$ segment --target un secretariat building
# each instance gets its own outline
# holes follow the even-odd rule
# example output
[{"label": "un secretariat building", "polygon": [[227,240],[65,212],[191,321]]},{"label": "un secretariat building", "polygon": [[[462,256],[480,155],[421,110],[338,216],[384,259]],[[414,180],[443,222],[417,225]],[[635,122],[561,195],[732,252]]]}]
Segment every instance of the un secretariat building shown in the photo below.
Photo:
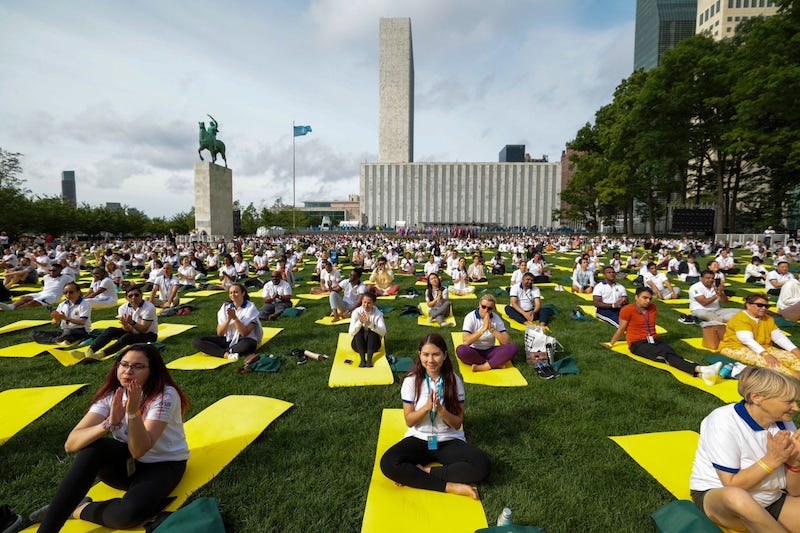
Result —
[{"label": "un secretariat building", "polygon": [[379,162],[362,164],[360,170],[360,207],[362,224],[372,226],[392,226],[403,220],[409,228],[433,225],[469,224],[496,226],[553,227],[552,212],[558,208],[561,183],[561,164],[544,161],[525,162],[522,153],[506,156],[505,149],[501,154],[501,162],[469,163],[413,163],[414,73],[410,18],[380,19],[380,73]]}]

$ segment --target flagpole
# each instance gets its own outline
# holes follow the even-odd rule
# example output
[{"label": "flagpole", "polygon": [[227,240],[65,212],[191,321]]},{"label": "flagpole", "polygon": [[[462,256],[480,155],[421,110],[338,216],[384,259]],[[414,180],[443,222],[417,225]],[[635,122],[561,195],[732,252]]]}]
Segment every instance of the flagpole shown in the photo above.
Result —
[{"label": "flagpole", "polygon": [[295,164],[295,123],[293,120],[292,125],[292,130],[293,150],[292,154],[293,156],[292,163],[293,185],[293,208],[292,215],[293,229],[296,230],[296,187]]}]

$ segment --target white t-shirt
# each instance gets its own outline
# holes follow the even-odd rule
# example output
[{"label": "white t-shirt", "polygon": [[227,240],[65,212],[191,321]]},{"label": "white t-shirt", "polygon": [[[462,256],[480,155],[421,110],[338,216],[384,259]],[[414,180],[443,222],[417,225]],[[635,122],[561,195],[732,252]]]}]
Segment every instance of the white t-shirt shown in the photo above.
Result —
[{"label": "white t-shirt", "polygon": [[[442,417],[437,415],[432,424],[430,416],[425,415],[417,425],[408,428],[403,438],[411,436],[427,441],[428,436],[435,434],[439,442],[456,439],[466,441],[463,428],[454,429],[447,426]],[[404,403],[413,404],[415,410],[422,408],[427,402],[431,392],[430,387],[439,387],[442,377],[429,385],[427,381],[421,384],[419,395],[415,402],[416,388],[416,380],[414,376],[409,376],[404,379],[401,388],[401,398]],[[463,404],[465,399],[465,392],[462,380],[459,376],[455,375],[458,401]]]},{"label": "white t-shirt", "polygon": [[270,298],[286,296],[292,296],[292,289],[288,282],[282,279],[277,285],[270,281],[263,286],[262,293],[262,298]]},{"label": "white t-shirt", "polygon": [[690,287],[688,292],[690,303],[689,305],[690,311],[701,310],[716,310],[720,308],[719,297],[709,304],[704,306],[696,300],[697,296],[701,296],[705,298],[712,298],[717,296],[716,288],[713,284],[711,288],[707,288],[702,282],[697,282]]},{"label": "white t-shirt", "polygon": [[[718,475],[717,470],[734,474],[752,465],[765,456],[767,452],[767,433],[773,435],[784,429],[793,432],[797,429],[792,422],[772,424],[766,430],[760,427],[750,415],[743,402],[720,407],[711,412],[701,423],[698,447],[690,479],[691,490],[703,491],[724,487]],[[763,508],[780,499],[782,489],[786,487],[786,478],[785,469],[781,467],[766,477],[757,485],[747,491]]]},{"label": "white t-shirt", "polygon": [[61,330],[69,328],[72,329],[83,328],[88,333],[91,328],[91,304],[86,300],[82,298],[73,304],[67,299],[57,306],[57,311],[71,319],[83,319],[87,321],[82,326],[62,320],[60,322],[60,326]]},{"label": "white t-shirt", "polygon": [[523,311],[530,311],[534,309],[536,300],[541,298],[541,293],[539,287],[533,286],[529,289],[524,289],[521,284],[511,285],[509,293],[510,298],[517,298],[519,304]]},{"label": "white t-shirt", "polygon": [[[235,313],[241,323],[246,326],[254,322],[255,326],[251,331],[246,338],[252,338],[259,344],[263,337],[263,331],[259,319],[259,312],[257,306],[250,301],[245,301],[241,308],[235,309]],[[240,334],[232,320],[226,330],[224,335],[230,346],[236,344],[240,339]],[[227,309],[234,304],[227,302],[221,306],[218,312],[218,324],[223,324],[227,319]]]},{"label": "white t-shirt", "polygon": [[101,289],[105,289],[102,293],[98,294],[90,299],[99,302],[116,302],[118,298],[117,295],[117,288],[113,280],[108,277],[106,277],[100,280],[93,280],[90,286],[90,291],[93,292]]},{"label": "white t-shirt", "polygon": [[135,324],[141,321],[150,321],[150,327],[143,333],[158,333],[157,311],[154,305],[149,301],[143,300],[141,305],[138,309],[129,303],[122,304],[118,309],[118,316],[121,317],[132,318]]},{"label": "white t-shirt", "polygon": [[[465,316],[462,330],[466,333],[471,334],[480,330],[483,325],[483,319],[480,315],[478,309],[470,312]],[[470,345],[473,348],[480,350],[486,350],[495,346],[495,338],[491,331],[485,331],[478,340]],[[491,321],[497,331],[502,333],[506,331],[504,323],[500,316],[493,312],[491,316]]]},{"label": "white t-shirt", "polygon": [[367,286],[361,282],[357,285],[353,285],[348,279],[339,283],[339,286],[342,290],[342,299],[346,305],[352,308],[358,303],[360,295],[364,294],[367,290]]},{"label": "white t-shirt", "polygon": [[[189,456],[189,451],[183,426],[180,397],[174,387],[166,385],[162,394],[157,395],[149,404],[145,398],[143,404],[147,403],[146,408],[141,414],[143,421],[150,420],[155,420],[168,423],[159,438],[149,451],[137,460],[144,463],[150,463],[187,460]],[[113,394],[109,394],[92,405],[88,411],[106,417],[110,416]],[[115,440],[125,443],[128,441],[128,418],[126,413],[120,428],[112,433]],[[127,390],[123,395],[123,403],[127,401]]]},{"label": "white t-shirt", "polygon": [[618,299],[627,295],[626,289],[620,283],[609,284],[605,280],[595,286],[593,290],[593,296],[600,296],[603,303],[608,304],[614,304]]}]

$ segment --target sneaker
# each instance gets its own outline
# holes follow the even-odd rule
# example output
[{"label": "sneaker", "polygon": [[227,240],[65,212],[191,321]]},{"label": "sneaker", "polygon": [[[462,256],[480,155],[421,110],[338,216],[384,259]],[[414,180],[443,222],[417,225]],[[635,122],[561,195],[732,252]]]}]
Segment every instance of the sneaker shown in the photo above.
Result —
[{"label": "sneaker", "polygon": [[0,310],[11,311],[15,310],[12,304],[0,303]]},{"label": "sneaker", "polygon": [[690,315],[684,315],[678,319],[678,321],[684,324],[696,324],[697,322],[696,318],[694,316]]},{"label": "sneaker", "polygon": [[555,370],[549,363],[546,362],[542,364],[543,370],[543,372],[545,375],[544,379],[553,379],[559,377],[559,375]]},{"label": "sneaker", "polygon": [[4,533],[10,533],[16,531],[18,527],[22,522],[22,516],[13,512],[7,505],[0,505],[0,530]]},{"label": "sneaker", "polygon": [[718,362],[712,365],[700,366],[698,374],[703,380],[707,385],[712,385],[716,384],[719,374],[719,372],[722,366],[722,362]]},{"label": "sneaker", "polygon": [[239,354],[237,353],[229,353],[225,355],[225,358],[232,361],[238,361],[239,357]]}]

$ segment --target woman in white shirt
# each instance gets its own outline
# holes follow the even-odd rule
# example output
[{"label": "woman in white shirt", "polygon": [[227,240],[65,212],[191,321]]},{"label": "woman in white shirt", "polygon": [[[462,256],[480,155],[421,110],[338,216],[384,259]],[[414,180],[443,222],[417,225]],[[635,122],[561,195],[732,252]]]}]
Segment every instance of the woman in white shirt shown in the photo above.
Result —
[{"label": "woman in white shirt", "polygon": [[[88,521],[112,529],[128,529],[155,515],[164,506],[167,498],[182,478],[190,454],[183,427],[183,415],[189,407],[188,399],[171,377],[157,348],[153,345],[135,344],[130,347],[114,362],[103,384],[95,394],[88,412],[70,433],[64,446],[67,452],[77,452],[77,456],[49,505],[31,514],[32,521],[42,521],[39,532],[48,533],[60,531],[69,517]],[[97,477],[112,486],[126,491],[122,497],[98,502],[82,501]],[[113,438],[105,438],[110,433]]]},{"label": "woman in white shirt", "polygon": [[463,257],[458,260],[457,266],[450,271],[450,273],[453,284],[450,290],[455,294],[460,295],[472,294],[475,290],[475,287],[468,284],[468,274],[466,268],[466,261]]},{"label": "woman in white shirt", "polygon": [[[384,475],[399,485],[478,498],[477,491],[472,485],[485,479],[489,475],[490,465],[487,455],[477,448],[466,443],[463,429],[465,393],[463,383],[453,370],[452,363],[448,355],[446,342],[439,334],[433,333],[423,338],[419,346],[419,356],[414,367],[404,379],[401,390],[405,422],[409,428],[402,440],[387,450],[381,459],[380,466]],[[442,466],[429,466],[435,462]]]},{"label": "woman in white shirt", "polygon": [[193,341],[194,348],[201,352],[213,356],[236,360],[241,356],[255,352],[260,344],[263,337],[263,332],[259,319],[259,311],[257,306],[251,301],[244,285],[240,283],[233,283],[229,290],[230,300],[222,304],[217,314],[218,323],[215,336],[196,337]]},{"label": "woman in white shirt", "polygon": [[373,367],[373,355],[380,350],[382,339],[386,333],[386,327],[383,314],[375,305],[375,293],[366,291],[361,297],[361,305],[352,311],[349,332],[352,338],[351,345],[352,349],[360,355],[359,367]]}]

